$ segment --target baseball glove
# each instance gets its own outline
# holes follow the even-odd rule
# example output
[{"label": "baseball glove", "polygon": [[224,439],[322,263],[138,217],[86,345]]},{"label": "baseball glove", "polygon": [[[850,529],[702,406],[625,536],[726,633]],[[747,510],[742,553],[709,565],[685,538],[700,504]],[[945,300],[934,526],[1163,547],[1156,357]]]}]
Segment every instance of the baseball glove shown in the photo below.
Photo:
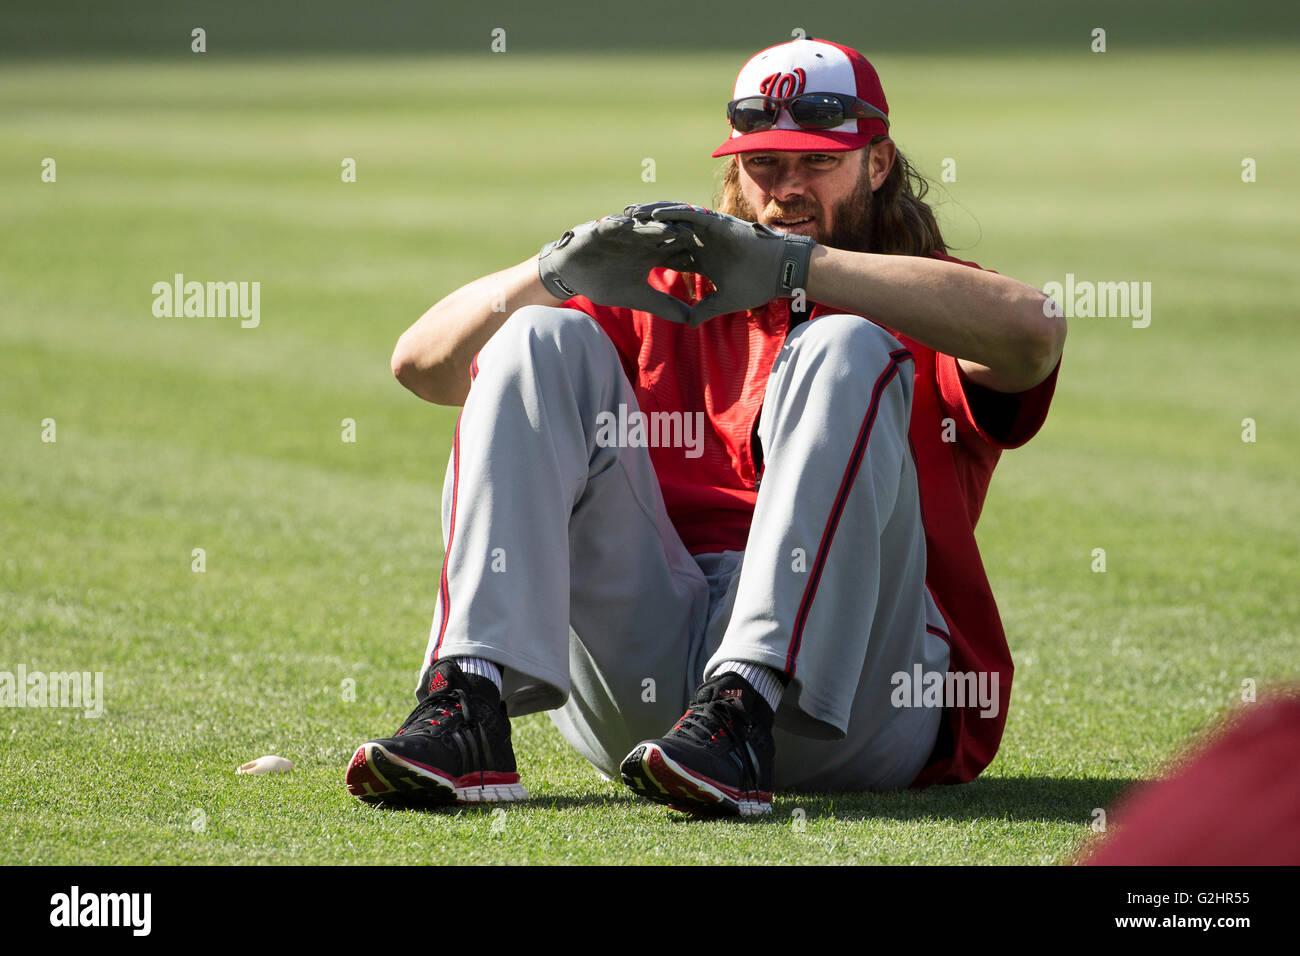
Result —
[{"label": "baseball glove", "polygon": [[539,277],[550,295],[564,299],[580,294],[598,305],[634,308],[680,323],[689,322],[691,310],[687,304],[650,286],[646,279],[651,268],[662,267],[681,272],[696,271],[693,254],[697,247],[690,226],[613,215],[576,226],[542,248],[538,260]]},{"label": "baseball glove", "polygon": [[762,225],[685,203],[658,202],[625,207],[624,215],[642,223],[660,222],[690,228],[698,243],[692,253],[693,271],[706,276],[717,290],[704,297],[690,312],[687,323],[694,327],[717,315],[756,308],[778,298],[789,298],[806,285],[810,259],[815,242],[810,237],[782,234]]}]

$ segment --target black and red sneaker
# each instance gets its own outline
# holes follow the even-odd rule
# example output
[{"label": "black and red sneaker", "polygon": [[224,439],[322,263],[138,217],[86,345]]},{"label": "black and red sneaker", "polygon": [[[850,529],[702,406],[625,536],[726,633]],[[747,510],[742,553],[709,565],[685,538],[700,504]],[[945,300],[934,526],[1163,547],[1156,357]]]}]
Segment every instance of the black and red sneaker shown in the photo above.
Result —
[{"label": "black and red sneaker", "polygon": [[429,691],[393,737],[369,741],[357,749],[346,771],[347,791],[364,801],[420,805],[520,801],[529,796],[520,782],[505,707],[492,680],[463,672],[452,660],[440,661],[431,672]]},{"label": "black and red sneaker", "polygon": [[621,763],[622,781],[638,795],[690,814],[757,816],[771,811],[774,744],[772,736],[773,710],[745,679],[734,673],[725,673],[702,684],[685,714],[663,738],[640,743]]}]

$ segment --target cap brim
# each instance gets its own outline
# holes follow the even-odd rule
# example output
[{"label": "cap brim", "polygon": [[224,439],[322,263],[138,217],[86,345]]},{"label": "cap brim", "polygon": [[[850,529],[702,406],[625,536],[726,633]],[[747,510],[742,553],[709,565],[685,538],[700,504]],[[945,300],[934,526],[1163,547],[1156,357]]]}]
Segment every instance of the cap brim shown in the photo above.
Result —
[{"label": "cap brim", "polygon": [[754,151],[765,151],[832,152],[858,150],[869,145],[874,133],[825,132],[799,129],[773,129],[731,137],[710,155],[716,158],[732,154]]}]

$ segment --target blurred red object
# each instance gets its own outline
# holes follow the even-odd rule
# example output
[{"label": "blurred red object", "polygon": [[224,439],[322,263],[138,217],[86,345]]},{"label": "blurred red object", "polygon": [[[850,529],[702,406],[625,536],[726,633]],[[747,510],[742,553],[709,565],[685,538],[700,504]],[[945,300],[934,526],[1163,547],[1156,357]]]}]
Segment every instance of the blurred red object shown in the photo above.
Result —
[{"label": "blurred red object", "polygon": [[1289,695],[1249,704],[1175,765],[1166,778],[1140,786],[1121,797],[1113,813],[1113,825],[1105,836],[1085,850],[1079,863],[1108,866],[1167,866],[1300,865],[1300,696]]}]

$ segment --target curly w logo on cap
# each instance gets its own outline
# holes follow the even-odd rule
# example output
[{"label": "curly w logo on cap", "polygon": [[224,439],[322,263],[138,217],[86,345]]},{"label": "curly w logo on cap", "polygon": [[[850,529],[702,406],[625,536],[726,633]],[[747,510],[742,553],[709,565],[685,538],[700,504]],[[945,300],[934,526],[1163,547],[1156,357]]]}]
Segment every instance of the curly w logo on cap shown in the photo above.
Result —
[{"label": "curly w logo on cap", "polygon": [[711,155],[719,157],[735,153],[764,150],[843,152],[868,146],[873,136],[888,135],[888,105],[876,70],[860,52],[839,44],[808,38],[784,43],[759,52],[740,69],[727,113],[732,126],[731,136]]}]

